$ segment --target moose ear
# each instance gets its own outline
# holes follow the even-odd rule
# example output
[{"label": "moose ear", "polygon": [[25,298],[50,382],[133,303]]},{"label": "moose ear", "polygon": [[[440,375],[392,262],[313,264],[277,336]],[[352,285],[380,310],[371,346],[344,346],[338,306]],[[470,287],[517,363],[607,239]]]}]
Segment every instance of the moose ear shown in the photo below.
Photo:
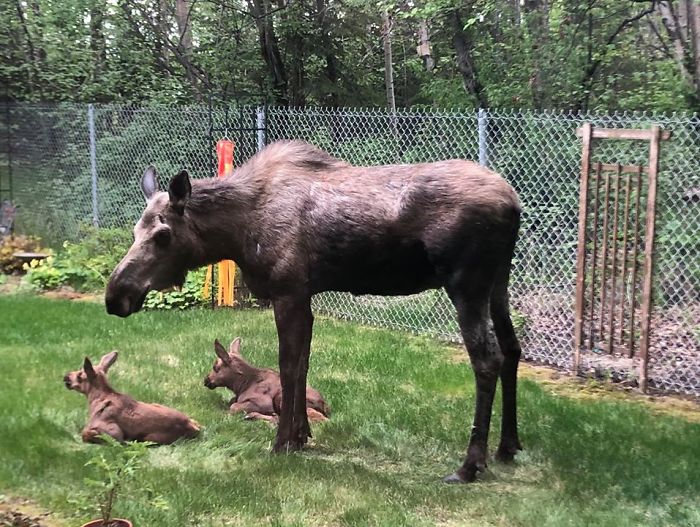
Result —
[{"label": "moose ear", "polygon": [[88,357],[85,357],[83,367],[83,369],[86,374],[88,378],[88,380],[92,381],[96,376],[96,373],[91,362]]},{"label": "moose ear", "polygon": [[151,198],[159,189],[156,170],[154,166],[150,165],[145,171],[142,177],[141,183],[141,187],[144,195],[147,201],[151,199]]},{"label": "moose ear", "polygon": [[170,205],[178,214],[182,215],[186,204],[191,194],[191,183],[188,174],[184,169],[175,176],[172,179],[169,186],[169,191]]},{"label": "moose ear", "polygon": [[230,343],[229,353],[238,355],[240,354],[241,340],[241,339],[242,338],[238,337]]},{"label": "moose ear", "polygon": [[118,357],[118,353],[116,350],[108,353],[102,357],[97,367],[105,373],[107,373],[109,369],[116,361]]},{"label": "moose ear", "polygon": [[222,344],[217,339],[214,344],[215,346],[215,352],[216,354],[223,362],[228,363],[230,362],[230,358],[226,350]]}]

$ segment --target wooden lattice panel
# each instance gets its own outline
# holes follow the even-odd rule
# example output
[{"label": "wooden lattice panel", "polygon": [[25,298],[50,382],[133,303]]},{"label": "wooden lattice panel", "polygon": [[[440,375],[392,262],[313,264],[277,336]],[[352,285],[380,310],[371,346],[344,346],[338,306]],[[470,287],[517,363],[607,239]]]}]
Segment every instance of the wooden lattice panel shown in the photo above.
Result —
[{"label": "wooden lattice panel", "polygon": [[[578,373],[582,351],[640,359],[639,381],[641,389],[646,390],[651,306],[656,196],[660,140],[669,138],[669,134],[655,126],[650,129],[595,129],[588,123],[576,131],[583,140],[577,264],[574,369]],[[650,142],[648,165],[625,165],[601,162],[591,163],[592,139],[644,140]]]}]

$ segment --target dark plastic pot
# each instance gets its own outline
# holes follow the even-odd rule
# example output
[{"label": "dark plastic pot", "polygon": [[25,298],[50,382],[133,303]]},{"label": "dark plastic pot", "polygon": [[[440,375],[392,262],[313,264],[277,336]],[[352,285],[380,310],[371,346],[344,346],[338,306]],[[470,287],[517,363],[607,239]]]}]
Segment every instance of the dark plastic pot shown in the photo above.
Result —
[{"label": "dark plastic pot", "polygon": [[[133,527],[133,525],[130,521],[123,519],[111,519],[107,525],[110,527]],[[103,523],[101,519],[97,520],[94,520],[84,524],[82,527],[103,527]]]}]

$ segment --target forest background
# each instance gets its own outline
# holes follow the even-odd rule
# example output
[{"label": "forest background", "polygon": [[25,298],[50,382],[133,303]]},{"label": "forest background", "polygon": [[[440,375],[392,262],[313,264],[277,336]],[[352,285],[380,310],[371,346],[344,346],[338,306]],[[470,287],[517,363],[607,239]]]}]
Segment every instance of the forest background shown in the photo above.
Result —
[{"label": "forest background", "polygon": [[3,86],[0,97],[12,101],[55,101],[141,103],[205,103],[211,94],[226,100],[247,97],[280,105],[480,107],[610,111],[614,110],[695,111],[700,108],[700,3],[693,0],[664,1],[614,0],[401,0],[0,0],[0,76]]}]

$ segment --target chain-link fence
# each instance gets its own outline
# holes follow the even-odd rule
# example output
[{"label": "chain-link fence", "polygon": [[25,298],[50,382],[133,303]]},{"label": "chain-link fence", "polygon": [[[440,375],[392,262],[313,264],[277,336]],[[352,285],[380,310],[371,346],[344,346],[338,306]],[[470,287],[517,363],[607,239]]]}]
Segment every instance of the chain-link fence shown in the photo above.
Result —
[{"label": "chain-link fence", "polygon": [[[470,111],[343,109],[267,107],[205,107],[55,106],[9,105],[3,115],[7,136],[0,173],[5,179],[11,169],[14,199],[19,206],[17,229],[39,235],[52,245],[76,236],[80,223],[95,223],[107,227],[132,227],[143,207],[138,181],[146,165],[154,164],[165,179],[184,166],[195,177],[210,177],[215,171],[214,141],[226,137],[236,142],[235,163],[240,164],[265,144],[283,138],[302,138],[356,165],[421,162],[453,158],[474,159],[501,173],[519,192],[525,212],[511,280],[512,304],[526,359],[570,369],[573,351],[575,273],[581,146],[574,132],[584,122],[608,128],[647,128],[654,122],[673,133],[672,139],[661,146],[649,385],[662,390],[700,395],[700,119],[693,116],[634,114],[597,115],[522,111]],[[452,340],[459,340],[454,311],[443,290],[407,297],[380,297],[327,293],[314,298],[315,310],[351,320],[425,333]],[[584,368],[635,382],[638,369],[634,358],[582,356]],[[647,150],[620,140],[599,145],[598,151],[607,163],[645,163]]]}]

